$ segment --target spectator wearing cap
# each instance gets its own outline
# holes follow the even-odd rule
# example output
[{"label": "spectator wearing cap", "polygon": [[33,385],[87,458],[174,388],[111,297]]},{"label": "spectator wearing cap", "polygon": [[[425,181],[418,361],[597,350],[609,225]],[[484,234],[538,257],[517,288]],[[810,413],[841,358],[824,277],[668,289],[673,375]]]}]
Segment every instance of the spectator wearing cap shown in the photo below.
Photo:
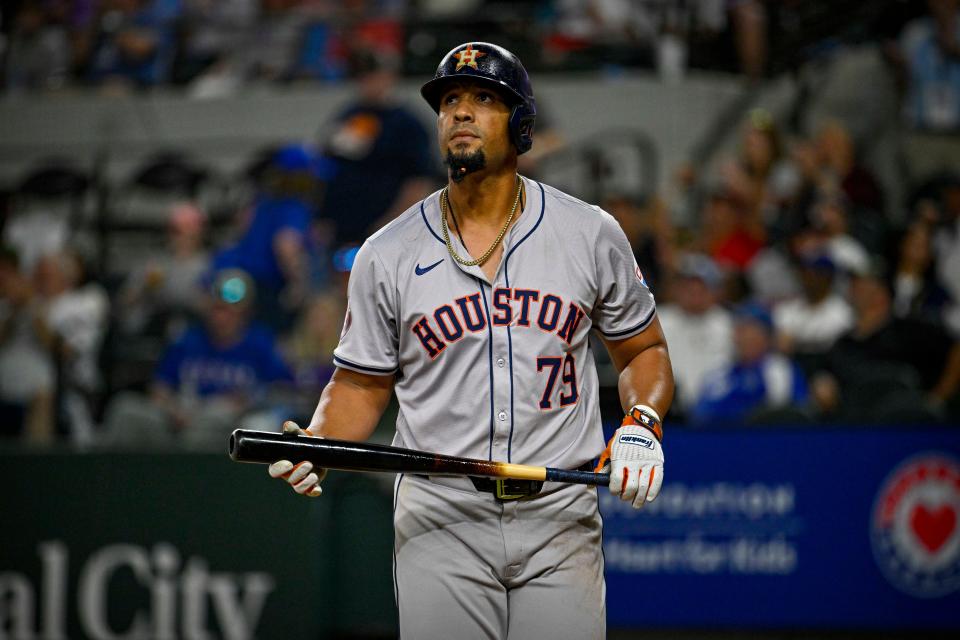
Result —
[{"label": "spectator wearing cap", "polygon": [[834,286],[835,266],[832,260],[826,255],[802,257],[798,270],[802,293],[800,297],[779,303],[774,307],[773,318],[778,347],[784,353],[800,355],[822,354],[830,348],[837,338],[851,328],[853,323],[853,312],[846,300],[836,293]]},{"label": "spectator wearing cap", "polygon": [[[838,411],[849,419],[881,420],[885,417],[877,413],[886,401],[907,401],[917,404],[924,403],[937,408],[956,401],[960,382],[960,345],[950,337],[942,325],[917,318],[897,318],[893,312],[893,291],[884,265],[878,260],[873,260],[864,268],[854,274],[851,280],[849,296],[854,312],[854,326],[831,347],[823,372],[817,375],[817,404],[826,412]],[[889,395],[897,394],[899,398],[887,397],[881,390],[893,384]]]},{"label": "spectator wearing cap", "polygon": [[417,117],[394,96],[399,60],[382,53],[362,50],[354,53],[351,62],[357,95],[326,127],[322,135],[324,154],[334,163],[334,172],[326,185],[319,216],[335,223],[337,244],[361,243],[374,231],[429,193],[433,189],[435,169],[427,130]]},{"label": "spectator wearing cap", "polygon": [[676,385],[676,410],[689,411],[696,403],[705,374],[709,371],[727,366],[732,361],[732,322],[730,313],[718,303],[723,283],[723,274],[712,259],[702,254],[688,254],[681,257],[672,292],[673,302],[660,306],[658,313],[663,330],[669,344]]},{"label": "spectator wearing cap", "polygon": [[759,412],[801,406],[807,402],[808,390],[804,375],[798,365],[784,355],[774,352],[774,330],[772,317],[764,307],[751,303],[736,308],[734,315],[734,361],[729,365],[708,373],[691,416],[694,422],[701,424],[748,421]]},{"label": "spectator wearing cap", "polygon": [[193,448],[221,445],[240,419],[254,410],[273,384],[292,383],[293,377],[275,345],[273,333],[249,322],[256,293],[252,279],[241,270],[229,269],[217,273],[205,305],[203,322],[190,328],[167,348],[159,363],[148,397],[127,393],[119,395],[108,408],[105,420],[105,441],[114,446],[147,446],[180,443]]},{"label": "spectator wearing cap", "polygon": [[263,179],[264,186],[255,203],[239,239],[216,254],[211,261],[214,271],[230,268],[242,269],[252,277],[258,289],[256,316],[258,321],[276,330],[285,330],[291,325],[297,312],[306,299],[309,287],[310,259],[313,248],[310,235],[311,218],[323,165],[313,148],[302,144],[290,144],[281,148],[274,154]]}]

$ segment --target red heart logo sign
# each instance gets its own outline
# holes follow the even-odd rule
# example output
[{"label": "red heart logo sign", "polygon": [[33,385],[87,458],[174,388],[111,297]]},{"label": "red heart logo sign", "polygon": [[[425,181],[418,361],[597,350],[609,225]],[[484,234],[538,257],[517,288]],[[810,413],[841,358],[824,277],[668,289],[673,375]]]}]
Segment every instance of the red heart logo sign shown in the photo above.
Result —
[{"label": "red heart logo sign", "polygon": [[916,537],[929,553],[935,553],[944,545],[956,528],[957,522],[957,513],[953,507],[945,504],[935,509],[931,509],[922,504],[918,504],[913,510],[910,517],[910,525]]}]

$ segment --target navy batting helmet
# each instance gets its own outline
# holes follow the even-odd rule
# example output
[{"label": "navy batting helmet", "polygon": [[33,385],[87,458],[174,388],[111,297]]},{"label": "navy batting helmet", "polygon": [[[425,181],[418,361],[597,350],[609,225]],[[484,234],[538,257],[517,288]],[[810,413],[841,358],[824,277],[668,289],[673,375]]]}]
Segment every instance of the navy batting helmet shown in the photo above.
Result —
[{"label": "navy batting helmet", "polygon": [[536,105],[528,74],[517,56],[500,46],[483,42],[474,42],[460,45],[451,50],[440,62],[434,78],[422,86],[421,93],[433,109],[439,113],[440,101],[448,83],[461,79],[481,81],[501,90],[513,106],[509,121],[509,133],[520,155],[529,150],[533,142],[533,133],[536,116]]}]

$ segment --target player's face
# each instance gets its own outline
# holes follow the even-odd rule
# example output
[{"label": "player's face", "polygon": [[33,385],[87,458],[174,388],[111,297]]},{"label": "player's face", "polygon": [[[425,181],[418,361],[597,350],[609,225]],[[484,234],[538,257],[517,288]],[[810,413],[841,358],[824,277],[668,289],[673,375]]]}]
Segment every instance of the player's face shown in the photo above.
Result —
[{"label": "player's face", "polygon": [[441,152],[445,157],[449,154],[468,156],[480,153],[484,154],[488,166],[494,166],[510,155],[512,148],[508,133],[508,124],[511,110],[500,94],[485,85],[465,82],[453,84],[441,99],[438,120],[438,138]]}]

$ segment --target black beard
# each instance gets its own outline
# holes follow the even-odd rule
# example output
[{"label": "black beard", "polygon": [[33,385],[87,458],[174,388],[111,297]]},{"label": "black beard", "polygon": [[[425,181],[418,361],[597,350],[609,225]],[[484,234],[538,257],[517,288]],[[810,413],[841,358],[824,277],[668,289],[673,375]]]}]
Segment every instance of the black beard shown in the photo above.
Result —
[{"label": "black beard", "polygon": [[479,150],[472,153],[454,153],[448,150],[446,158],[446,163],[450,170],[450,177],[455,183],[459,183],[470,173],[484,169],[486,164],[483,151]]}]

